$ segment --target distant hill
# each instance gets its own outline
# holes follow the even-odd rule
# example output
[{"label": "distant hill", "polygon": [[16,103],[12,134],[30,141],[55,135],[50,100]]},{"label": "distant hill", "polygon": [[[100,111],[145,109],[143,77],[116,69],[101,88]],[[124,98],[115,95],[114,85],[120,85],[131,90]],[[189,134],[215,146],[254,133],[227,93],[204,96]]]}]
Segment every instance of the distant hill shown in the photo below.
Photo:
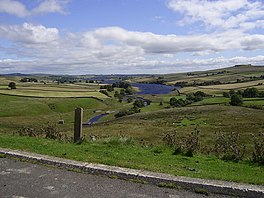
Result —
[{"label": "distant hill", "polygon": [[15,73],[12,73],[8,74],[0,74],[2,76],[30,76],[31,74]]}]

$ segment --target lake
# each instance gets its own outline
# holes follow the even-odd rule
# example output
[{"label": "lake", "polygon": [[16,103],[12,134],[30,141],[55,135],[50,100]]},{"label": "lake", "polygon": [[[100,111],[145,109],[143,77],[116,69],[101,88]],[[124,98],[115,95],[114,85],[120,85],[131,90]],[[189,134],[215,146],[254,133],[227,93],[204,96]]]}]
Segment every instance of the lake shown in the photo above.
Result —
[{"label": "lake", "polygon": [[[180,88],[180,87],[164,85],[162,84],[156,84],[138,83],[129,83],[133,86],[139,88],[139,92],[136,92],[136,94],[148,94],[153,95],[164,94],[168,94],[174,90],[175,88],[179,90]],[[109,84],[113,84],[114,82],[118,82],[115,80],[106,80],[102,83]]]},{"label": "lake", "polygon": [[168,94],[174,90],[175,88],[178,89],[179,89],[179,87],[171,86],[160,84],[154,84],[138,83],[131,83],[132,86],[137,87],[139,88],[139,92],[135,93],[138,94],[149,94],[153,95],[164,94]]}]

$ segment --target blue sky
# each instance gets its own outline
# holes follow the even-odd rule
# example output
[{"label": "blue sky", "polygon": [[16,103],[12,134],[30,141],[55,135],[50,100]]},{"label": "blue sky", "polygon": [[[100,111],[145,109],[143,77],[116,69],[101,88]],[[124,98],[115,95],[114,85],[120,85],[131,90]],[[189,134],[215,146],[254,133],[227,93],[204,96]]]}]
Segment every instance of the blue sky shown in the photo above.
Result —
[{"label": "blue sky", "polygon": [[10,73],[14,72],[31,73],[76,74],[112,74],[116,73],[123,74],[146,73],[175,73],[188,71],[205,70],[231,66],[237,64],[245,64],[264,65],[264,0],[145,0],[19,0],[0,0],[0,73]]}]

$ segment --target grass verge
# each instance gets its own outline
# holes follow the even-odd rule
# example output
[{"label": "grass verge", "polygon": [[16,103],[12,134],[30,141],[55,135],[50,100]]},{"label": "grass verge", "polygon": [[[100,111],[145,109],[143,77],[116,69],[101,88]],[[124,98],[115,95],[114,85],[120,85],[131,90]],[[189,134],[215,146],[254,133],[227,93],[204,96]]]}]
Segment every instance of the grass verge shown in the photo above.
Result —
[{"label": "grass verge", "polygon": [[130,140],[125,142],[123,137],[120,141],[118,139],[106,140],[101,139],[93,142],[87,141],[80,145],[60,142],[41,138],[35,138],[6,135],[2,135],[0,138],[0,147],[5,148],[17,149],[37,153],[81,161],[105,164],[137,169],[166,173],[179,176],[184,176],[209,179],[214,179],[238,182],[263,185],[264,183],[264,167],[246,162],[241,162],[237,163],[233,162],[227,162],[220,160],[213,156],[197,155],[191,158],[180,155],[172,155],[172,149],[165,147],[159,152],[155,152],[155,148],[151,147],[144,147],[137,144]]}]

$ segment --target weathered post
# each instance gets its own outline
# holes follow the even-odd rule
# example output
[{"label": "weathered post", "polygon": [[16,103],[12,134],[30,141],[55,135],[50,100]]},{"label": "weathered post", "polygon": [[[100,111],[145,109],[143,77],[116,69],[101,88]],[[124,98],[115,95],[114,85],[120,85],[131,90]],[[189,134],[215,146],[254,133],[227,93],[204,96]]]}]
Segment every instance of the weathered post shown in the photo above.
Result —
[{"label": "weathered post", "polygon": [[75,109],[75,114],[74,129],[74,143],[75,143],[81,140],[82,134],[82,123],[83,113],[83,109],[79,107]]}]

